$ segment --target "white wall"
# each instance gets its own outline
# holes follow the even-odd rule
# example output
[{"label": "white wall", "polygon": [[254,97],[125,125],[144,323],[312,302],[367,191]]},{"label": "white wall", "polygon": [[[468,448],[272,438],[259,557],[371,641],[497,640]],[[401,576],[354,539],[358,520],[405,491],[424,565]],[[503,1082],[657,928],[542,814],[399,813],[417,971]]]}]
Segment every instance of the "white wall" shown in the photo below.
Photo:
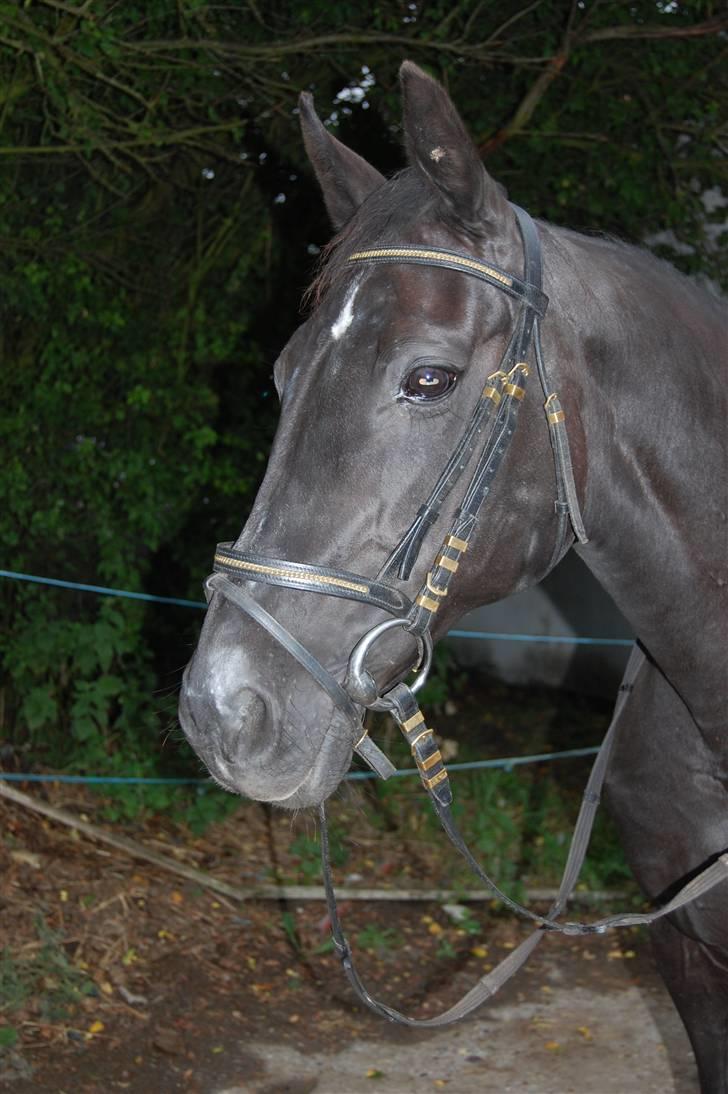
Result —
[{"label": "white wall", "polygon": [[[572,551],[539,586],[471,613],[459,623],[458,630],[594,637],[601,638],[632,638],[631,629],[608,595],[604,592],[578,557]],[[463,665],[478,666],[506,683],[539,683],[589,694],[612,696],[616,693],[629,652],[628,647],[589,645],[559,644],[451,638],[450,643],[457,659]]]}]

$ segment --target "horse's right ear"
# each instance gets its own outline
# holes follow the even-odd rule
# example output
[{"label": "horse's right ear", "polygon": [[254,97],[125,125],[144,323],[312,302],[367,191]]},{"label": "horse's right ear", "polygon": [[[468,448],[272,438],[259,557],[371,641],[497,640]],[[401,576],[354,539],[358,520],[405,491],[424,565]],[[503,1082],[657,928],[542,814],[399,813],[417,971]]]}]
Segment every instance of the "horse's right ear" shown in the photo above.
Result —
[{"label": "horse's right ear", "polygon": [[312,94],[303,91],[299,98],[301,126],[305,147],[323,194],[325,204],[333,226],[337,230],[347,222],[368,195],[385,181],[385,177],[365,160],[334,137],[325,127],[315,111]]}]

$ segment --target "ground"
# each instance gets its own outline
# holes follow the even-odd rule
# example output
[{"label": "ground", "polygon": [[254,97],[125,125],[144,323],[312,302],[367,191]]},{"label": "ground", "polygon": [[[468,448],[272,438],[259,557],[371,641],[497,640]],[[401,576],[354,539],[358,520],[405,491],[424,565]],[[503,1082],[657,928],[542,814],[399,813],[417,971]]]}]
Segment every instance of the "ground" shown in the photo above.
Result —
[{"label": "ground", "polygon": [[[697,1094],[694,1064],[684,1031],[652,965],[647,936],[635,930],[578,939],[547,936],[526,967],[493,1000],[464,1023],[433,1033],[393,1026],[359,1006],[332,951],[326,908],[320,900],[237,901],[108,847],[0,797],[0,1088],[19,1094],[93,1094],[124,1089],[136,1094],[344,1094],[378,1090],[384,1094],[445,1090],[458,1094]],[[237,800],[215,793],[180,797],[176,814],[149,795],[121,820],[119,800],[72,785],[23,786],[30,794],[234,886],[271,883],[319,884],[318,840],[314,819],[243,801],[228,816],[222,807]],[[429,1016],[449,1006],[517,945],[529,928],[489,903],[349,900],[340,907],[361,975],[374,996],[412,1015]],[[588,768],[587,759],[452,776],[459,819],[476,854],[512,895],[557,883]],[[442,835],[415,777],[381,784],[349,782],[329,805],[333,855],[339,885],[401,890],[477,888]],[[430,689],[443,752],[450,761],[552,752],[598,742],[609,720],[609,706],[556,692],[516,689],[461,679],[443,664],[450,697]],[[582,879],[583,900],[599,889],[622,889],[621,908],[640,905],[610,825],[600,821]],[[406,750],[394,726],[384,721],[371,730],[400,767],[408,765]],[[599,900],[576,909],[583,918],[620,910]],[[202,816],[218,818],[200,829]]]},{"label": "ground", "polygon": [[[435,1034],[393,1027],[357,1005],[329,948],[325,908],[320,902],[239,904],[91,842],[10,803],[0,803],[0,926],[6,947],[0,974],[0,1039],[0,1086],[19,1094],[63,1094],[118,1090],[195,1094],[350,1094],[377,1089],[388,1094],[444,1089],[459,1094],[501,1092],[620,1094],[695,1094],[697,1087],[688,1042],[652,967],[647,939],[638,932],[581,940],[548,937],[516,979],[472,1020]],[[465,929],[439,904],[349,902],[343,905],[345,924],[356,945],[361,970],[376,996],[423,1017],[450,1004],[523,937],[526,927],[484,905],[470,905]],[[280,872],[314,870],[306,858],[310,830],[251,802],[198,838],[162,817],[122,826],[129,836],[237,884],[269,877],[271,853]],[[411,838],[405,848],[368,829],[356,789],[333,811],[340,827],[359,822],[360,868],[376,886],[418,883],[417,852],[424,858],[442,853]],[[101,811],[101,799],[56,787],[46,793],[55,804],[77,812]],[[340,869],[349,885],[360,878]]]}]

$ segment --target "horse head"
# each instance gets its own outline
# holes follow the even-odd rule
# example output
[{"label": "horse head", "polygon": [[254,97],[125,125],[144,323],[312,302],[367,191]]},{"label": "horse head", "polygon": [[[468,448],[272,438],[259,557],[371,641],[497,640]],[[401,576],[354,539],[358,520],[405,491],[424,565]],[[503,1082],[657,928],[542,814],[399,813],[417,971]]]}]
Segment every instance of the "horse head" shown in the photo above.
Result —
[{"label": "horse head", "polygon": [[[326,679],[345,685],[352,647],[384,619],[408,617],[416,626],[391,626],[369,650],[365,669],[377,695],[405,675],[421,656],[422,636],[443,634],[463,612],[540,580],[574,542],[549,438],[549,423],[540,398],[522,399],[534,324],[545,309],[545,298],[524,274],[524,230],[502,187],[490,177],[445,90],[413,64],[401,67],[407,167],[389,180],[326,131],[306,94],[299,101],[304,140],[336,234],[310,292],[312,312],[281,353],[273,371],[282,411],[268,468],[249,518],[237,541],[218,554],[228,585],[239,590],[237,603],[211,580],[210,604],[196,652],[185,673],[179,710],[183,730],[218,782],[230,790],[291,808],[316,804],[332,793],[344,775],[360,735],[364,695],[349,687],[349,706],[294,654],[298,643],[323,667]],[[488,436],[504,467],[496,478],[484,473],[479,487],[488,497],[488,507],[467,526],[467,552],[461,535],[447,538],[470,490]],[[520,413],[518,428],[508,432],[504,398]],[[442,576],[433,577],[436,556]]]}]

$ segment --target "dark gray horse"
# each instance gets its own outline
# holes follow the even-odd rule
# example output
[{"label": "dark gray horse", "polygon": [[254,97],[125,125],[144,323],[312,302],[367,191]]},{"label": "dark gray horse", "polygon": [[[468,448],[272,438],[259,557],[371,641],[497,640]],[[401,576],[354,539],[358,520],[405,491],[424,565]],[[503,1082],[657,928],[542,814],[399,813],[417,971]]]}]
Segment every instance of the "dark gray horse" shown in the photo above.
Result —
[{"label": "dark gray horse", "polygon": [[[726,447],[726,323],[719,303],[652,256],[627,245],[538,224],[549,313],[543,328],[544,351],[566,415],[576,487],[589,542],[575,548],[633,626],[647,655],[620,716],[618,743],[608,777],[609,802],[632,867],[647,897],[659,902],[728,846],[728,463]],[[350,264],[351,253],[403,244],[454,252],[517,274],[523,269],[523,241],[503,188],[490,178],[445,91],[409,62],[402,69],[407,168],[390,181],[330,135],[302,95],[301,112],[305,143],[337,234],[313,291],[314,312],[286,346],[275,368],[282,415],[264,483],[236,547],[241,551],[374,576],[403,534],[447,461],[513,331],[518,304],[505,293],[454,270],[407,264]],[[184,731],[217,780],[231,791],[291,808],[314,806],[337,789],[360,732],[314,677],[260,624],[221,595],[214,596],[183,686],[179,712]],[[573,544],[554,512],[555,466],[541,401],[532,389],[466,555],[432,629],[442,635],[464,612],[539,582]],[[692,1038],[705,1094],[728,1093],[728,885],[721,883],[706,896],[652,927],[657,962]],[[384,616],[377,606],[245,581],[242,586],[342,681],[353,644]],[[380,687],[401,677],[412,660],[412,639],[400,628],[384,636],[374,662]],[[460,499],[456,489],[424,540],[422,555],[401,589],[414,598]]]}]

